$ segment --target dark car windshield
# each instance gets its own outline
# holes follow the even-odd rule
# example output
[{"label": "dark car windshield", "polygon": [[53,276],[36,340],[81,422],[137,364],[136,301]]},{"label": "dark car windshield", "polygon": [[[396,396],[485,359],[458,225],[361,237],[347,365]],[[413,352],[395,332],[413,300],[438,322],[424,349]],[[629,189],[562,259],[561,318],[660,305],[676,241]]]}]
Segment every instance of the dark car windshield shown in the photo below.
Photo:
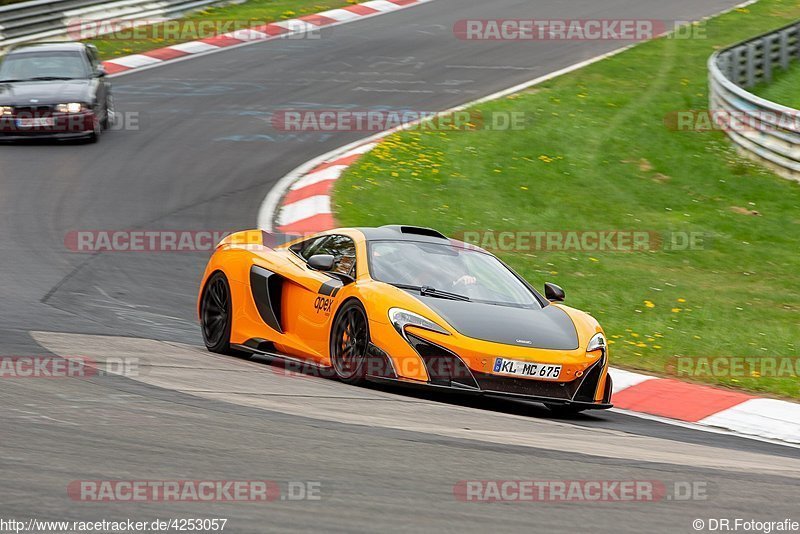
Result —
[{"label": "dark car windshield", "polygon": [[42,51],[40,52],[26,52],[14,53],[7,55],[0,65],[0,81],[22,81],[35,80],[88,78],[90,74],[89,64],[84,55],[77,51]]},{"label": "dark car windshield", "polygon": [[449,244],[437,244],[407,241],[374,241],[369,246],[370,271],[372,279],[406,288],[428,288],[465,297],[476,302],[522,307],[541,308],[533,292],[502,263],[496,258],[483,252]]}]

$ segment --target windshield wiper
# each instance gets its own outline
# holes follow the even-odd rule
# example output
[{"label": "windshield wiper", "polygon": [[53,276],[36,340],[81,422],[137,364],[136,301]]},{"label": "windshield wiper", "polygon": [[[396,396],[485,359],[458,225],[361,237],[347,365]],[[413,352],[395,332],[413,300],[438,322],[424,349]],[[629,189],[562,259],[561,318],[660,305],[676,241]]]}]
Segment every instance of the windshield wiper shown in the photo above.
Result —
[{"label": "windshield wiper", "polygon": [[401,289],[417,291],[423,296],[429,296],[439,298],[462,301],[470,301],[471,299],[466,296],[454,293],[447,292],[428,286],[416,286],[404,284],[390,284]]}]

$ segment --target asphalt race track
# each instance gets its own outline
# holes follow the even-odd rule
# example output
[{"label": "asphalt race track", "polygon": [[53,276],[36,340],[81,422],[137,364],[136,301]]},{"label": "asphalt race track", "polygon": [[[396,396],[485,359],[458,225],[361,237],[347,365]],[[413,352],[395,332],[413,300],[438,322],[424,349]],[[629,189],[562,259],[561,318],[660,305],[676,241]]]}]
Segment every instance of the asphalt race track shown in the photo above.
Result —
[{"label": "asphalt race track", "polygon": [[[800,495],[800,450],[788,447],[670,425],[610,412],[557,421],[539,406],[490,400],[463,399],[380,388],[353,388],[332,381],[288,373],[263,361],[221,357],[205,352],[195,318],[195,293],[208,253],[74,253],[65,246],[65,235],[78,230],[155,229],[224,231],[254,227],[260,204],[276,180],[311,158],[367,135],[363,133],[287,134],[271,128],[270,114],[282,109],[446,109],[620,47],[621,42],[463,42],[453,37],[452,26],[457,19],[531,18],[570,18],[695,19],[731,7],[736,1],[658,0],[435,0],[429,4],[324,30],[319,40],[279,40],[247,46],[114,78],[117,112],[139,113],[139,129],[108,132],[96,145],[40,144],[0,145],[1,355],[80,355],[103,361],[126,357],[141,360],[137,376],[2,381],[0,389],[0,517],[83,520],[209,517],[229,518],[227,532],[315,530],[336,531],[488,531],[691,532],[694,518],[782,519],[796,514]],[[321,499],[260,503],[107,503],[74,501],[66,491],[71,480],[265,480],[320,483]],[[700,483],[708,499],[684,501],[671,495],[657,502],[461,503],[453,493],[458,481],[487,479],[586,480],[656,480],[671,491],[675,484]]]}]

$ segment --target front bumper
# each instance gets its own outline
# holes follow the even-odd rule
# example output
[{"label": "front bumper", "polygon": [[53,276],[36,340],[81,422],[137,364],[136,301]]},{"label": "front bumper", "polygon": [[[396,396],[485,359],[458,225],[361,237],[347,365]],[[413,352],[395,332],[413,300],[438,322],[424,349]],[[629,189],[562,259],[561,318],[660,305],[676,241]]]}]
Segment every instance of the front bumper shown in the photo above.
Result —
[{"label": "front bumper", "polygon": [[[0,140],[51,139],[69,139],[85,137],[92,134],[95,130],[97,118],[93,110],[74,114],[49,114],[35,117],[25,116],[5,115],[0,118]],[[16,119],[29,119],[32,118],[52,118],[55,124],[46,126],[20,126]]]},{"label": "front bumper", "polygon": [[[477,371],[468,367],[462,358],[449,350],[410,334],[408,340],[424,363],[429,378],[427,382],[412,380],[398,376],[391,358],[377,346],[371,344],[367,369],[367,379],[378,382],[387,382],[399,385],[442,390],[470,394],[514,398],[556,405],[572,406],[584,409],[608,409],[614,406],[610,402],[613,386],[611,377],[607,373],[607,358],[605,353],[580,377],[568,382],[560,382],[502,376]],[[603,386],[602,395],[598,389]]]}]

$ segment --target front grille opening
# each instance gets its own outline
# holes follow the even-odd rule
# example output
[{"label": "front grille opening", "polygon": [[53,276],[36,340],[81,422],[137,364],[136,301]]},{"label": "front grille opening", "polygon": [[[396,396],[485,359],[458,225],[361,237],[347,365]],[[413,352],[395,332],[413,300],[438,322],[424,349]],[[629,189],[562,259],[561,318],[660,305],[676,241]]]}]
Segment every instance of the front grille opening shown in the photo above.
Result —
[{"label": "front grille opening", "polygon": [[446,349],[411,334],[406,335],[412,346],[424,361],[430,380],[431,384],[442,386],[472,389],[480,389],[472,373],[463,361],[457,355]]}]

